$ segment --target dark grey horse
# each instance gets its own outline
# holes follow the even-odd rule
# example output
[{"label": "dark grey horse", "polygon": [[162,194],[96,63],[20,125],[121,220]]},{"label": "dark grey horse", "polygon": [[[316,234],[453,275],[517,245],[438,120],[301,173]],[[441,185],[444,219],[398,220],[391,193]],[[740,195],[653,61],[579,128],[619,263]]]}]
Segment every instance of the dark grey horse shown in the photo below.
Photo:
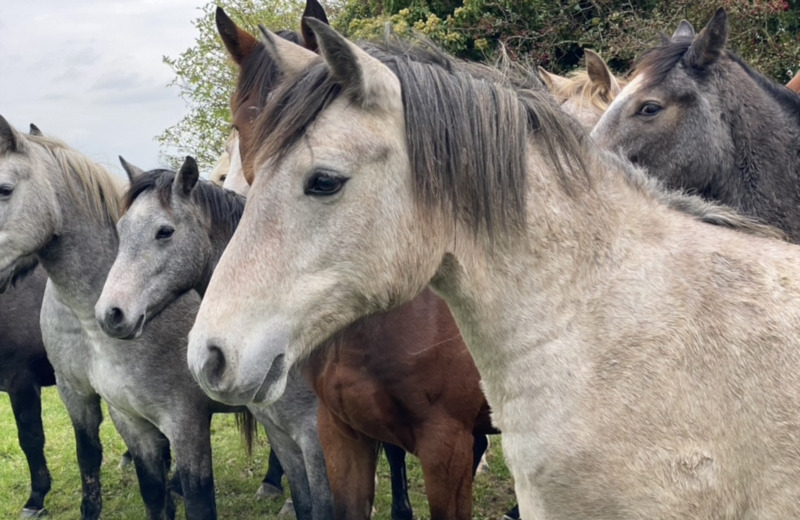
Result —
[{"label": "dark grey horse", "polygon": [[232,410],[210,400],[195,383],[186,367],[186,331],[191,325],[200,298],[193,294],[186,294],[156,317],[148,331],[135,341],[112,340],[103,333],[95,320],[94,306],[117,251],[116,221],[119,213],[119,193],[110,174],[55,139],[20,134],[0,116],[0,270],[8,269],[23,257],[35,254],[49,276],[42,304],[41,321],[42,338],[57,377],[57,386],[74,426],[83,491],[80,516],[85,520],[99,518],[102,504],[99,475],[102,452],[98,431],[102,418],[100,398],[106,399],[113,422],[132,453],[148,518],[172,518],[176,509],[167,490],[167,472],[170,466],[170,444],[175,452],[188,519],[216,519],[209,425],[211,412]]},{"label": "dark grey horse", "polygon": [[41,268],[35,269],[30,276],[25,277],[26,273],[36,267],[36,257],[27,257],[12,268],[0,281],[0,355],[0,391],[8,392],[17,427],[19,443],[28,463],[31,482],[31,492],[23,508],[22,517],[34,518],[45,514],[44,500],[51,487],[51,480],[44,453],[45,440],[41,416],[41,387],[55,385],[54,371],[48,360],[42,340],[39,324],[39,315],[47,277]]},{"label": "dark grey horse", "polygon": [[[202,296],[215,266],[238,222],[244,205],[243,199],[232,192],[216,188],[223,197],[208,197],[205,190],[194,191],[199,175],[196,163],[189,157],[178,175],[165,169],[146,172],[122,161],[131,182],[125,201],[126,211],[117,225],[120,241],[118,253],[96,305],[96,318],[105,333],[117,338],[133,338],[150,329],[155,318],[178,297],[194,289]],[[300,375],[295,372],[282,399],[271,405],[252,404],[247,407],[264,426],[271,444],[287,475],[296,513],[299,519],[333,519],[333,507],[325,463],[316,426],[317,400]],[[212,216],[204,215],[200,205],[209,209]],[[193,195],[203,200],[198,204],[192,202]]]},{"label": "dark grey horse", "polygon": [[800,241],[800,186],[797,181],[800,170],[800,96],[758,73],[725,47],[729,30],[726,11],[719,9],[703,30],[697,36],[688,22],[683,21],[672,37],[646,52],[635,67],[631,81],[619,94],[592,131],[592,137],[598,144],[620,153],[635,163],[643,166],[669,188],[686,190],[723,203],[781,229],[795,242]]}]

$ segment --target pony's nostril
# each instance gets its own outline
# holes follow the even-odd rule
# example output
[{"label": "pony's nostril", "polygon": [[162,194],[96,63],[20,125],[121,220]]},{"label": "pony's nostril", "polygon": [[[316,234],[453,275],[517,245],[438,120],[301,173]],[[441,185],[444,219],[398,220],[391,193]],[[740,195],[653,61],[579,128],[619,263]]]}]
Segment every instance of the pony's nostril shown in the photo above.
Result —
[{"label": "pony's nostril", "polygon": [[213,345],[209,345],[206,359],[203,367],[203,371],[208,382],[208,383],[214,387],[218,387],[223,378],[226,368],[226,362],[225,357],[221,349]]},{"label": "pony's nostril", "polygon": [[118,327],[124,320],[124,314],[122,310],[117,307],[113,307],[107,311],[106,316],[106,321],[110,326]]}]

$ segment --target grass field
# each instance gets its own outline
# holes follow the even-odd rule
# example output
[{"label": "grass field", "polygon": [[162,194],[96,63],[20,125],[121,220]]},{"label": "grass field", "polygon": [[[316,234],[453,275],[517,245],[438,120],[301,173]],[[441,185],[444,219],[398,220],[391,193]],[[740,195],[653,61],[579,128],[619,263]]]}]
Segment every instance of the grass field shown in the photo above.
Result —
[{"label": "grass field", "polygon": [[[260,436],[251,460],[245,454],[232,416],[215,416],[212,426],[212,435],[218,514],[220,519],[270,518],[275,516],[283,503],[253,500],[253,495],[265,473],[268,451],[264,435]],[[46,456],[53,480],[53,487],[45,502],[51,518],[59,520],[78,520],[81,490],[71,423],[55,388],[43,389],[43,417],[46,439]],[[121,469],[117,467],[125,446],[107,418],[101,429],[104,452],[102,476],[104,508],[102,518],[109,520],[138,520],[144,517],[144,510],[139,493],[135,473],[132,467]],[[27,465],[17,442],[16,427],[7,394],[0,394],[0,519],[17,518],[29,492],[29,479]],[[493,439],[489,455],[490,473],[478,477],[475,484],[473,518],[497,519],[514,503],[513,488],[509,474],[502,461],[498,439]],[[410,495],[416,518],[429,518],[421,473],[415,457],[408,457]],[[391,498],[387,466],[384,458],[379,469],[380,482],[376,500],[377,520],[389,520]],[[178,504],[178,518],[183,518],[182,504]]]}]

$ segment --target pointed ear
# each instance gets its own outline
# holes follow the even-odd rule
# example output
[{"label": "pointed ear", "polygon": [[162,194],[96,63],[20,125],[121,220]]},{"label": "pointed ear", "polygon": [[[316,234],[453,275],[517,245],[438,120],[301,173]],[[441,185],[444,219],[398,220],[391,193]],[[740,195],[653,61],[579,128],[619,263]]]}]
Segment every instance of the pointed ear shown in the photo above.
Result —
[{"label": "pointed ear", "polygon": [[301,33],[303,37],[305,47],[314,52],[318,52],[318,44],[316,36],[312,29],[307,24],[306,19],[312,18],[329,25],[329,22],[323,7],[317,0],[307,0],[305,9],[302,16],[301,23]]},{"label": "pointed ear", "polygon": [[22,152],[25,148],[25,142],[24,137],[15,130],[7,121],[3,116],[0,116],[0,153],[9,152]]},{"label": "pointed ear", "polygon": [[29,135],[38,136],[42,136],[43,134],[42,132],[35,124],[31,123],[29,127]]},{"label": "pointed ear", "polygon": [[281,73],[287,76],[293,76],[304,70],[313,61],[318,58],[318,55],[302,46],[296,44],[277,35],[267,29],[262,25],[258,25],[262,35],[262,41],[267,53]]},{"label": "pointed ear", "polygon": [[555,95],[569,83],[568,79],[562,76],[549,72],[540,66],[537,69],[540,76],[545,85],[550,92],[550,93]]},{"label": "pointed ear", "polygon": [[686,38],[695,38],[695,32],[693,27],[690,22],[684,19],[679,24],[672,36],[671,39]]},{"label": "pointed ear", "polygon": [[320,52],[328,66],[332,77],[342,88],[342,92],[349,98],[363,108],[370,108],[390,105],[395,108],[400,101],[401,89],[399,79],[388,67],[357,46],[353,44],[329,26],[315,19],[307,19],[307,24],[316,35],[319,44]]},{"label": "pointed ear", "polygon": [[616,96],[621,89],[617,80],[604,60],[595,52],[589,49],[584,49],[585,58],[588,76],[593,83],[598,86],[607,94],[612,98]]},{"label": "pointed ear", "polygon": [[173,194],[185,197],[189,195],[196,185],[199,179],[199,170],[195,159],[188,155],[175,177],[173,184]]},{"label": "pointed ear", "polygon": [[220,36],[228,52],[234,61],[240,66],[249,55],[250,55],[258,44],[258,40],[246,31],[238,27],[224,11],[221,7],[217,7],[215,16],[217,29]]},{"label": "pointed ear", "polygon": [[713,17],[695,39],[684,56],[683,61],[685,65],[695,68],[704,68],[712,64],[718,60],[725,47],[727,41],[729,30],[729,26],[726,12],[723,8],[719,8]]},{"label": "pointed ear", "polygon": [[130,182],[132,182],[138,177],[147,173],[142,169],[132,164],[127,162],[122,156],[118,156],[120,162],[123,168],[127,174]]}]

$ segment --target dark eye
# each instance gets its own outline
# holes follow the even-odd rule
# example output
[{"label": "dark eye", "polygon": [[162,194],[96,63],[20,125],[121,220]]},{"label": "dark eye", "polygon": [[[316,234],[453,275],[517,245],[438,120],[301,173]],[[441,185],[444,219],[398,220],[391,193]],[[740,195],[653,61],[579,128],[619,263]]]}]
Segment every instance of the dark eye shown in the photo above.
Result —
[{"label": "dark eye", "polygon": [[4,184],[5,185],[0,185],[0,198],[7,198],[11,196],[13,192],[14,188],[10,185]]},{"label": "dark eye", "polygon": [[339,176],[328,172],[316,172],[307,180],[304,192],[306,195],[319,196],[329,196],[339,192],[348,180],[348,178]]},{"label": "dark eye", "polygon": [[226,180],[227,176],[227,174],[224,174],[220,176],[219,180],[220,182],[224,182]]},{"label": "dark eye", "polygon": [[174,232],[174,228],[170,226],[161,226],[158,230],[155,238],[158,240],[164,240],[168,239],[172,236]]},{"label": "dark eye", "polygon": [[660,112],[662,108],[659,104],[651,101],[647,101],[640,108],[638,112],[639,115],[648,116],[653,116]]}]

